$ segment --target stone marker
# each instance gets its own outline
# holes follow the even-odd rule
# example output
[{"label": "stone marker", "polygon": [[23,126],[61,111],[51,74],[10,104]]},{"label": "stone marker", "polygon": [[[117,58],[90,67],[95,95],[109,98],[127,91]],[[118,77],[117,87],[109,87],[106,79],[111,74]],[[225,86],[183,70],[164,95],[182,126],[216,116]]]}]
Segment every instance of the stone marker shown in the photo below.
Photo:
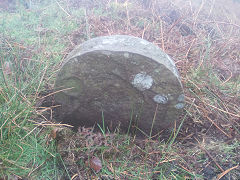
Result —
[{"label": "stone marker", "polygon": [[87,127],[99,124],[102,127],[104,120],[105,128],[112,130],[119,126],[123,131],[137,131],[137,134],[150,134],[154,135],[164,129],[171,127],[174,121],[178,120],[184,105],[184,95],[178,72],[171,58],[155,45],[145,40],[131,36],[121,35],[116,35],[112,36],[107,36],[99,37],[89,40],[78,46],[70,53],[64,62],[57,76],[55,85],[56,89],[74,88],[55,94],[55,101],[62,106],[57,111],[60,121],[76,126],[83,126]]}]

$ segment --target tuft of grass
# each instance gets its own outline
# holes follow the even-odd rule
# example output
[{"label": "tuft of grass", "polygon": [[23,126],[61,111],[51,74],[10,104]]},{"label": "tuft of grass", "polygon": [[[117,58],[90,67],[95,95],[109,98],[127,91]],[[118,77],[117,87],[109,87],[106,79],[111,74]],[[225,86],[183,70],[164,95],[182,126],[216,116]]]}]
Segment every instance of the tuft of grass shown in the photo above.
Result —
[{"label": "tuft of grass", "polygon": [[0,145],[0,178],[10,179],[14,177],[22,178],[45,179],[59,179],[64,172],[60,167],[62,163],[56,150],[56,146],[55,141],[49,141],[48,131],[46,127],[41,125],[42,122],[38,122],[39,116],[44,118],[36,105],[38,101],[40,92],[43,91],[47,84],[51,87],[52,79],[55,73],[52,69],[58,65],[64,56],[63,52],[66,47],[66,42],[62,39],[76,28],[77,24],[75,20],[65,20],[68,18],[64,12],[59,10],[59,6],[54,3],[47,4],[37,4],[39,8],[27,10],[22,7],[17,8],[14,12],[1,11],[0,16],[0,25],[1,37],[0,54],[1,58],[0,65],[1,70],[0,75]]},{"label": "tuft of grass", "polygon": [[[0,96],[2,100],[0,110],[0,135],[1,133],[0,142],[0,157],[1,161],[0,170],[0,177],[10,178],[13,175],[17,177],[47,177],[45,178],[55,177],[57,168],[54,168],[55,164],[53,163],[56,158],[55,144],[52,141],[47,147],[46,142],[46,135],[42,134],[41,135],[42,129],[28,121],[35,117],[34,98],[32,97],[35,93],[35,91],[39,85],[36,81],[39,77],[40,72],[28,74],[28,72],[22,72],[17,68],[18,64],[14,64],[11,68],[11,74],[6,74],[2,73],[0,77],[1,83],[1,92]],[[14,61],[9,54],[7,60],[14,63],[21,60],[15,56]],[[7,62],[4,56],[3,57],[2,62]],[[43,171],[39,171],[39,169],[46,169]],[[32,79],[27,78],[31,75]],[[2,69],[4,69],[3,63],[2,64]]]}]

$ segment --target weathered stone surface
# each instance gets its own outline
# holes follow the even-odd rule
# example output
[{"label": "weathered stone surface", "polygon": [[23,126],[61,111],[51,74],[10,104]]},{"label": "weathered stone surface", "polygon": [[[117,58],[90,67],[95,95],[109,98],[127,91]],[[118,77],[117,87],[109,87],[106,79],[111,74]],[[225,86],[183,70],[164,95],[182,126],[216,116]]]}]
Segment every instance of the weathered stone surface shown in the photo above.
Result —
[{"label": "weathered stone surface", "polygon": [[178,119],[184,104],[184,97],[182,87],[177,70],[173,62],[168,55],[156,46],[149,42],[135,37],[122,35],[114,35],[95,38],[85,42],[74,49],[65,60],[57,76],[55,87],[59,89],[74,87],[73,89],[61,92],[56,94],[55,99],[57,103],[61,104],[61,108],[58,110],[59,120],[77,126],[90,126],[98,124],[102,126],[102,120],[104,116],[104,123],[110,130],[120,125],[121,129],[127,131],[131,126],[131,130],[135,129],[139,132],[143,132],[149,135],[153,126],[152,134],[156,134],[161,130],[170,127],[173,122]]}]

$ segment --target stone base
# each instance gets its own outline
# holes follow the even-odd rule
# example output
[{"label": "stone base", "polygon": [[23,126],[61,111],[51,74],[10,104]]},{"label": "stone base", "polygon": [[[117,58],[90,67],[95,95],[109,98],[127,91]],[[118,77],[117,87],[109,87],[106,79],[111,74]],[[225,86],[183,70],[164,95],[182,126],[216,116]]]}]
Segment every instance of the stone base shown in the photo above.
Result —
[{"label": "stone base", "polygon": [[112,130],[119,126],[123,131],[134,130],[147,135],[149,135],[151,131],[153,136],[163,129],[168,128],[176,121],[178,120],[184,106],[184,98],[183,91],[178,72],[173,62],[168,55],[156,46],[149,42],[135,37],[122,35],[114,35],[95,38],[85,42],[74,49],[65,60],[57,76],[55,87],[57,89],[73,88],[73,89],[60,92],[55,95],[55,100],[61,107],[58,112],[61,121],[77,126],[92,126],[98,124],[102,127],[103,121],[107,129]]}]

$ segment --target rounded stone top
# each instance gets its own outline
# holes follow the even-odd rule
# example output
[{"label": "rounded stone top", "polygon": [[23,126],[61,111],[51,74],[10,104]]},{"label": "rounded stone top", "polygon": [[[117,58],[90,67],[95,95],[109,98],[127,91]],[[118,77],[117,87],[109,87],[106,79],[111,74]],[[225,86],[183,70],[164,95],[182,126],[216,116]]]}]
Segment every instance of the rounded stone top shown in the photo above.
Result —
[{"label": "rounded stone top", "polygon": [[[124,35],[113,35],[111,36],[102,36],[91,39],[77,46],[68,56],[65,61],[66,62],[71,58],[82,55],[82,54],[93,51],[98,51],[98,50],[102,51],[106,50],[107,51],[117,51],[126,52],[124,55],[127,59],[129,55],[127,52],[132,53],[140,54],[160,63],[161,63],[169,69],[175,76],[179,77],[178,71],[177,71],[174,63],[172,59],[157,46],[152,43],[140,38],[132,36]],[[168,60],[163,61],[159,59],[166,59]],[[108,52],[105,53],[108,54]]]},{"label": "rounded stone top", "polygon": [[150,133],[155,134],[166,128],[170,127],[173,122],[177,120],[184,106],[184,96],[178,72],[171,58],[159,48],[155,45],[145,40],[136,37],[123,35],[116,35],[112,36],[104,36],[91,39],[76,47],[68,56],[65,60],[57,76],[55,87],[63,89],[72,87],[73,89],[55,94],[55,101],[62,105],[58,112],[60,119],[66,123],[72,124],[76,126],[91,126],[95,124],[101,125],[103,120],[105,124],[109,129],[113,129],[118,126],[123,130],[134,130],[140,133],[148,135]]}]

